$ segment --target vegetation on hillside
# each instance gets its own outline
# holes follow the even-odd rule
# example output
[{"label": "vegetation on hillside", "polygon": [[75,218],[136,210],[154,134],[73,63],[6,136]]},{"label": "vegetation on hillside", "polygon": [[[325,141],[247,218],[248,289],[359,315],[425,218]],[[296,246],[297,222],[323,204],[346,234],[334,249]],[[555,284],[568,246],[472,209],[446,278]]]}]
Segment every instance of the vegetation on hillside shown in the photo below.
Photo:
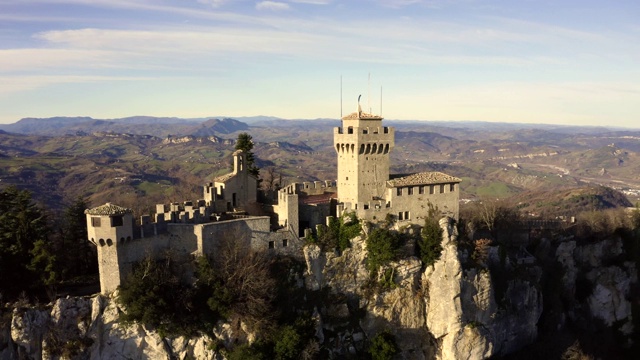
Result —
[{"label": "vegetation on hillside", "polygon": [[361,234],[362,230],[362,226],[355,213],[352,212],[344,214],[338,218],[332,217],[329,220],[328,226],[320,225],[318,228],[317,234],[312,234],[308,237],[307,241],[318,244],[324,251],[338,250],[343,251],[350,246],[350,241]]},{"label": "vegetation on hillside", "polygon": [[200,333],[211,334],[218,321],[224,320],[234,325],[233,332],[241,332],[240,324],[258,337],[252,344],[236,344],[225,350],[228,359],[288,359],[311,358],[321,350],[314,337],[315,324],[311,317],[317,299],[303,287],[299,287],[297,279],[302,276],[303,265],[293,259],[285,257],[272,258],[261,252],[248,251],[231,236],[220,243],[214,258],[201,257],[190,263],[195,270],[192,278],[184,274],[185,265],[175,266],[177,262],[169,256],[161,261],[143,260],[120,287],[119,301],[125,310],[121,318],[126,321],[143,323],[167,335],[181,335],[192,336]]},{"label": "vegetation on hillside", "polygon": [[35,204],[29,191],[19,190],[13,186],[0,190],[0,292],[5,300],[14,300],[22,294],[28,297],[44,299],[54,297],[58,288],[78,278],[97,273],[97,258],[94,250],[86,239],[86,227],[84,217],[84,199],[78,199],[61,214],[48,214],[44,208]]},{"label": "vegetation on hillside", "polygon": [[421,231],[420,237],[417,243],[417,248],[419,257],[425,267],[433,265],[440,257],[443,248],[442,247],[443,231],[438,222],[438,219],[433,216],[425,219],[425,223]]}]

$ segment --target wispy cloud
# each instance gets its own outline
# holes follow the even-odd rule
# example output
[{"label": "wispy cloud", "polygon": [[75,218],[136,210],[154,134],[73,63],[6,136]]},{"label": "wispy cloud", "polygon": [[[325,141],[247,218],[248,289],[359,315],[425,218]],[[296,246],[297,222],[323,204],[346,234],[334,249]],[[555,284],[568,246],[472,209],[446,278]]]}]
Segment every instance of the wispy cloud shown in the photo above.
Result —
[{"label": "wispy cloud", "polygon": [[153,78],[135,76],[131,77],[121,76],[106,76],[84,75],[41,75],[39,76],[0,76],[0,96],[4,96],[21,92],[29,91],[53,85],[61,84],[82,83],[98,83],[111,82],[134,81],[153,80]]},{"label": "wispy cloud", "polygon": [[229,1],[230,0],[197,0],[198,2],[203,4],[210,5],[215,8],[221,6]]},{"label": "wispy cloud", "polygon": [[315,5],[327,5],[331,3],[333,1],[331,0],[292,0],[289,2],[294,3],[310,4]]},{"label": "wispy cloud", "polygon": [[281,2],[271,1],[263,1],[256,3],[256,9],[259,10],[280,11],[289,10],[290,8],[289,4]]},{"label": "wispy cloud", "polygon": [[40,49],[28,48],[26,49],[14,49],[0,50],[0,74],[12,72],[22,72],[26,71],[35,72],[49,71],[55,68],[69,68],[80,67],[85,68],[89,63],[92,68],[101,68],[112,67],[120,61],[122,54],[118,54],[107,50],[91,49]]}]

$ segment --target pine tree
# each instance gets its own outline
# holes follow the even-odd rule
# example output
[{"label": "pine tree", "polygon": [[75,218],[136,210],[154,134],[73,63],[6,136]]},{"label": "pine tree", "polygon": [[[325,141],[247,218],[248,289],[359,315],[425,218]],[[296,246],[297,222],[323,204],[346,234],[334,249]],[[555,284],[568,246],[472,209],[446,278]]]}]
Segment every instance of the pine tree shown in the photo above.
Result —
[{"label": "pine tree", "polygon": [[35,290],[42,290],[41,285],[51,285],[56,278],[52,264],[54,260],[48,239],[49,230],[43,210],[33,203],[30,192],[13,187],[8,187],[0,191],[0,291],[8,298],[12,298],[23,292],[31,292]]},{"label": "pine tree", "polygon": [[255,157],[252,151],[254,145],[252,140],[252,136],[247,133],[240,133],[236,142],[235,150],[242,150],[245,154],[247,165],[249,172],[257,178],[259,177],[259,168],[255,164]]}]

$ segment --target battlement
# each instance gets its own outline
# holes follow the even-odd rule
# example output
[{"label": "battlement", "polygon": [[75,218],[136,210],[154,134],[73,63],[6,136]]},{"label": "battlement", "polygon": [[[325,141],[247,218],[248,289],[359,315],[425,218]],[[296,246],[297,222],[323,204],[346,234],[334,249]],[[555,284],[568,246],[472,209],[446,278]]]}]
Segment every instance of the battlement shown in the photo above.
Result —
[{"label": "battlement", "polygon": [[322,194],[326,192],[337,192],[337,186],[335,181],[331,180],[327,180],[323,181],[306,182],[298,183],[293,183],[289,185],[284,187],[278,191],[280,201],[281,196],[296,194],[307,195],[313,195]]},{"label": "battlement", "polygon": [[381,135],[388,134],[394,134],[394,128],[385,126],[371,126],[361,127],[347,126],[346,128],[342,127],[334,127],[334,135],[351,134],[376,135],[383,134]]}]

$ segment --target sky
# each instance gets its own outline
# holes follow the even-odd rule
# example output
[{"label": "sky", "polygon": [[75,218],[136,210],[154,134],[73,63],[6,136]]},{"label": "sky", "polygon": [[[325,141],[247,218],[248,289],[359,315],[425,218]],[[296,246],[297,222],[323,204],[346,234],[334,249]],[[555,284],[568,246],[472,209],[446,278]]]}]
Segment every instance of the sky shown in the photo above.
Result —
[{"label": "sky", "polygon": [[194,118],[214,116],[273,116],[290,119],[339,118],[355,110],[359,94],[363,110],[397,120],[467,120],[578,125],[602,125],[640,128],[640,1],[544,0],[288,0],[266,1],[243,0],[0,0],[0,123],[13,123],[24,117],[81,116],[112,118],[140,115]]}]

